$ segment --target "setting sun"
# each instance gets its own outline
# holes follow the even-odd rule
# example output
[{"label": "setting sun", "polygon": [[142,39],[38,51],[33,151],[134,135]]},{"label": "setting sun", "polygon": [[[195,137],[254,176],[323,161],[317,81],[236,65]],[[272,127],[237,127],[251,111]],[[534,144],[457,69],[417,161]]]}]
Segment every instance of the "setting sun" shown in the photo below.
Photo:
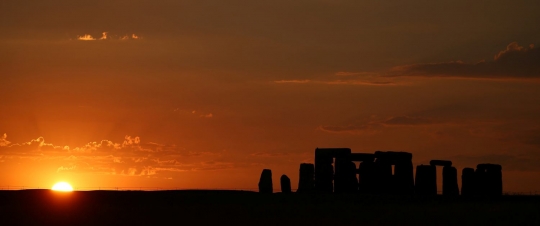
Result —
[{"label": "setting sun", "polygon": [[56,191],[60,191],[67,192],[73,191],[73,189],[71,185],[65,182],[59,182],[55,184],[52,188],[52,190]]}]

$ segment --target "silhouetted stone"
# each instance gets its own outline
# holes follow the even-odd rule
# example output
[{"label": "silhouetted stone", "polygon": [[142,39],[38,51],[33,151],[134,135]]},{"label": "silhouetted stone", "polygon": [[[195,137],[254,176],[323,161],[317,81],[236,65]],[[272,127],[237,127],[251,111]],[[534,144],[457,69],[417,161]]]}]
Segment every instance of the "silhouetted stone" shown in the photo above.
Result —
[{"label": "silhouetted stone", "polygon": [[334,158],[341,158],[345,157],[350,156],[351,152],[350,148],[317,148],[315,151],[315,190],[319,192],[332,193],[334,188],[333,184],[334,174],[334,170],[332,164],[334,162]]},{"label": "silhouetted stone", "polygon": [[313,164],[306,163],[302,163],[300,166],[299,184],[298,187],[297,192],[312,192],[314,189],[314,171],[315,169]]},{"label": "silhouetted stone", "polygon": [[260,180],[258,184],[260,194],[261,193],[273,193],[273,187],[272,178],[272,174],[270,169],[263,169],[262,173],[261,174]]},{"label": "silhouetted stone", "polygon": [[431,160],[430,163],[430,165],[435,166],[452,166],[452,162],[448,160]]},{"label": "silhouetted stone", "polygon": [[476,182],[475,173],[473,168],[464,168],[462,171],[462,180],[461,195],[466,196],[470,196],[475,194],[476,186]]},{"label": "silhouetted stone", "polygon": [[281,191],[283,193],[291,193],[291,182],[289,178],[285,175],[282,175],[280,179]]},{"label": "silhouetted stone", "polygon": [[351,161],[370,162],[374,162],[375,158],[375,154],[369,153],[351,153],[349,158],[350,158]]},{"label": "silhouetted stone", "polygon": [[334,188],[334,193],[353,193],[358,191],[358,182],[356,176],[357,173],[356,166],[349,158],[339,157],[341,158],[336,158],[335,165]]},{"label": "silhouetted stone", "polygon": [[394,167],[395,170],[394,175],[396,184],[395,185],[397,189],[396,192],[398,194],[413,194],[414,192],[414,184],[413,165],[411,160],[408,160],[404,159],[404,160],[397,163]]},{"label": "silhouetted stone", "polygon": [[[430,160],[430,165],[435,168],[435,176],[436,174],[436,166],[443,166],[443,176],[442,180],[443,182],[443,186],[442,191],[443,195],[459,195],[459,188],[457,184],[457,171],[454,166],[453,168],[452,166],[452,162],[448,160]],[[436,180],[436,175],[435,178]]]},{"label": "silhouetted stone", "polygon": [[[349,156],[350,161],[355,161],[360,162],[358,168],[359,169],[355,169],[354,179],[351,174],[351,184],[356,183],[353,189],[350,190],[358,191],[362,193],[373,193],[374,190],[373,187],[375,184],[374,172],[375,174],[374,166],[375,154],[369,153],[351,153],[350,158]],[[350,170],[353,166],[356,168],[356,163],[355,165],[351,165]],[[356,178],[356,174],[358,174],[358,179]]]},{"label": "silhouetted stone", "polygon": [[351,193],[358,192],[358,188],[359,184],[357,177],[357,170],[356,165],[354,162],[350,161],[351,162],[348,162],[347,181],[347,192],[353,192]]},{"label": "silhouetted stone", "polygon": [[502,185],[502,169],[501,165],[495,164],[478,164],[477,169],[475,173],[477,182],[477,194],[482,195],[502,195],[503,190]]},{"label": "silhouetted stone", "polygon": [[[376,160],[375,160],[377,171],[376,186],[376,190],[378,193],[401,194],[414,194],[414,179],[412,161],[412,154],[407,152],[395,152],[387,151],[389,152],[376,151],[375,154]],[[392,164],[394,167],[394,173],[392,173]]]},{"label": "silhouetted stone", "polygon": [[443,195],[450,196],[455,196],[459,195],[459,189],[457,181],[457,171],[455,167],[449,166],[444,166],[443,169]]},{"label": "silhouetted stone", "polygon": [[416,167],[415,190],[415,194],[420,195],[437,195],[436,169],[436,167],[432,165],[419,165]]},{"label": "silhouetted stone", "polygon": [[380,158],[377,158],[375,164],[376,162],[375,169],[376,169],[375,176],[376,174],[375,183],[375,194],[388,194],[392,193],[393,188],[393,184],[392,165],[388,162],[385,161]]},{"label": "silhouetted stone", "polygon": [[368,161],[365,161],[360,163],[360,165],[358,169],[359,179],[359,192],[362,193],[372,194],[376,192],[377,180],[377,172],[376,163]]}]

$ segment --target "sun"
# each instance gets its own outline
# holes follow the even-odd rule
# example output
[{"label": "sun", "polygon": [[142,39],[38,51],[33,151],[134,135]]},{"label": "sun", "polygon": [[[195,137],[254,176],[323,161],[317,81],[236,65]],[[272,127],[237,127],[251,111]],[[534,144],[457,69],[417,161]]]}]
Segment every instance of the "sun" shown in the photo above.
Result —
[{"label": "sun", "polygon": [[69,192],[73,191],[73,187],[68,183],[64,182],[57,182],[52,188],[52,190],[56,191]]}]

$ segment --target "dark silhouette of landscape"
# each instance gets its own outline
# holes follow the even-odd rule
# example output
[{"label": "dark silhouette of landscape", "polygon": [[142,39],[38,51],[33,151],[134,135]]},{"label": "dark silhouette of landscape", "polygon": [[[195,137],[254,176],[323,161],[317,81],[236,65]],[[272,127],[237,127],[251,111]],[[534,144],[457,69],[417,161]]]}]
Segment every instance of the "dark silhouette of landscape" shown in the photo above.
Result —
[{"label": "dark silhouette of landscape", "polygon": [[[156,224],[179,225],[183,224],[198,225],[219,224],[254,225],[275,225],[279,224],[294,225],[404,225],[532,225],[540,222],[540,217],[537,213],[540,196],[502,195],[502,185],[501,166],[494,164],[479,164],[476,170],[469,168],[463,169],[461,196],[457,184],[457,171],[448,160],[432,160],[429,165],[417,165],[416,177],[413,176],[412,154],[404,152],[351,153],[350,149],[315,149],[315,164],[300,163],[300,176],[297,192],[291,192],[291,180],[285,175],[280,176],[281,192],[273,192],[272,175],[271,169],[263,169],[259,183],[259,192],[224,190],[119,191],[89,191],[57,192],[50,190],[34,190],[0,191],[0,217],[6,225],[152,225]],[[437,195],[436,166],[443,166],[443,195]],[[352,162],[361,162],[358,167]]]}]

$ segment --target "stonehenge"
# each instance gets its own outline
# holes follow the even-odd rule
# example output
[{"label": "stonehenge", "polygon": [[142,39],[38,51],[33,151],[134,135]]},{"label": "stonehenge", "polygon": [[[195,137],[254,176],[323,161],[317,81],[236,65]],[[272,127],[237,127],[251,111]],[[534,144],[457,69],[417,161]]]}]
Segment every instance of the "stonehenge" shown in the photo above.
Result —
[{"label": "stonehenge", "polygon": [[[351,153],[351,150],[347,148],[317,148],[315,151],[315,190],[319,192],[328,193],[348,193],[355,192],[370,193],[393,194],[412,194],[414,191],[414,180],[412,160],[412,154],[405,152],[386,152],[378,151],[373,154],[365,153]],[[355,162],[360,162],[358,169]],[[335,174],[332,166],[333,164],[335,168]]]},{"label": "stonehenge", "polygon": [[[460,196],[460,190],[458,184],[458,172],[450,160],[431,160],[428,165],[416,165],[416,176],[413,171],[412,154],[407,152],[383,151],[377,151],[373,153],[352,153],[350,148],[315,148],[315,163],[300,163],[298,188],[297,193],[317,192],[322,193],[351,193],[374,194],[407,195],[426,195],[433,196],[438,194],[437,181],[437,167],[442,165],[442,196]],[[503,194],[502,173],[502,165],[484,163],[477,165],[476,170],[472,168],[464,168],[461,174],[461,196],[497,196]],[[273,193],[271,169],[264,169],[260,176],[259,187],[259,193]],[[280,179],[282,193],[292,193],[290,180],[286,175],[282,175]]]},{"label": "stonehenge", "polygon": [[[456,168],[452,166],[452,162],[447,160],[432,160],[431,159],[430,164],[433,168],[434,171],[435,169],[435,176],[434,181],[436,181],[436,166],[443,166],[442,181],[442,194],[445,195],[450,196],[454,196],[459,195],[459,191],[457,179],[457,170]],[[435,183],[435,187],[436,189],[436,185]]]},{"label": "stonehenge", "polygon": [[468,196],[475,195],[476,191],[476,187],[475,170],[472,168],[464,168],[462,171],[462,177],[461,175],[462,180],[461,195],[466,196]]}]

